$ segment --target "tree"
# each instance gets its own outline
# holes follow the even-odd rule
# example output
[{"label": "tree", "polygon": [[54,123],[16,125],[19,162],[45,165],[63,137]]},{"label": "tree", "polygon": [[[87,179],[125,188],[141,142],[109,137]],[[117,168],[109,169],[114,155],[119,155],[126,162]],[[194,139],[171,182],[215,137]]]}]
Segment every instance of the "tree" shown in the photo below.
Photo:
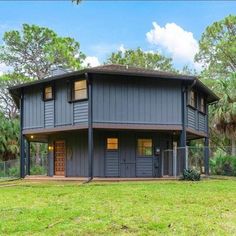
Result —
[{"label": "tree", "polygon": [[236,71],[236,15],[230,15],[223,19],[214,23],[206,28],[205,32],[203,33],[201,38],[199,42],[199,52],[196,54],[195,59],[197,62],[201,62],[208,71],[208,75],[212,78],[216,78],[216,77],[220,78],[224,77],[229,74]]},{"label": "tree", "polygon": [[0,61],[13,68],[14,72],[35,79],[42,79],[45,77],[50,75],[52,70],[56,67],[63,67],[73,69],[80,69],[85,56],[80,50],[80,43],[69,37],[60,37],[52,30],[47,28],[34,25],[23,24],[23,28],[22,31],[13,30],[5,33],[3,38],[4,44],[0,48]]},{"label": "tree", "polygon": [[211,108],[212,119],[211,122],[212,122],[211,126],[215,128],[220,134],[224,134],[227,138],[231,140],[232,154],[232,155],[236,156],[236,73],[233,73],[231,76],[226,79],[222,79],[217,81],[216,86],[216,91],[217,91],[220,98],[219,102],[213,106]]},{"label": "tree", "polygon": [[20,127],[19,123],[19,119],[10,119],[6,118],[0,111],[0,160],[5,160],[14,159],[19,156],[19,131]]},{"label": "tree", "polygon": [[9,93],[8,88],[9,87],[23,83],[29,81],[29,78],[23,76],[18,74],[13,73],[13,74],[4,75],[0,76],[0,112],[6,117],[12,119],[17,118],[18,114],[18,110],[14,101],[13,100],[13,99]]},{"label": "tree", "polygon": [[137,48],[136,50],[129,49],[124,51],[113,52],[107,60],[107,64],[111,64],[109,63],[116,64],[127,65],[151,69],[166,71],[175,71],[172,64],[172,59],[163,56],[158,53],[146,52],[144,52],[141,48]]}]

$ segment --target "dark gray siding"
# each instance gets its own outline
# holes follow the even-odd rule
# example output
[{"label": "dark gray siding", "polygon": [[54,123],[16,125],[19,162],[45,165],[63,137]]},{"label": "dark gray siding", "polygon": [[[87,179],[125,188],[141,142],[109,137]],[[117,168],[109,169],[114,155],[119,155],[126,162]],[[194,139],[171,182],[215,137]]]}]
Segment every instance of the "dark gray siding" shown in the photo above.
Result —
[{"label": "dark gray siding", "polygon": [[69,94],[67,83],[64,82],[66,81],[60,81],[56,84],[55,89],[55,125],[57,126],[64,125],[68,125],[72,124],[72,103],[69,103],[68,100],[68,92]]},{"label": "dark gray siding", "polygon": [[140,157],[136,158],[136,173],[137,177],[152,177],[153,175],[153,158],[149,157]]},{"label": "dark gray siding", "polygon": [[23,127],[24,129],[31,128],[40,128],[44,127],[44,103],[42,100],[41,90],[36,87],[31,87],[33,88],[27,89],[25,90],[24,95],[24,110],[23,115],[24,113],[23,122]]},{"label": "dark gray siding", "polygon": [[196,130],[199,131],[207,132],[207,122],[206,115],[193,108],[188,106],[187,109],[187,125],[188,127]]},{"label": "dark gray siding", "polygon": [[75,102],[73,105],[74,121],[75,125],[77,123],[86,123],[88,120],[88,101],[82,101],[80,102]]},{"label": "dark gray siding", "polygon": [[93,90],[93,108],[94,122],[108,122],[125,123],[148,124],[181,124],[181,86],[178,82],[155,80],[156,81],[148,79],[145,81],[132,78],[126,79],[104,79],[100,78],[94,81]]},{"label": "dark gray siding", "polygon": [[[115,132],[95,131],[94,136],[94,176],[105,177],[103,176],[116,177],[116,176],[123,177],[149,177],[154,176],[153,163],[154,158],[157,158],[160,162],[162,157],[136,157],[136,143],[138,137],[149,137],[153,139],[153,146],[158,147],[162,150],[169,148],[171,148],[168,144],[171,140],[171,136],[162,133],[144,132]],[[88,176],[88,157],[87,132],[83,131],[79,132],[65,133],[54,135],[49,138],[49,142],[51,145],[58,140],[65,140],[66,144],[66,176]],[[119,150],[117,153],[113,152],[106,152],[105,147],[105,141],[107,137],[115,137],[119,137]],[[53,175],[53,153],[50,151],[49,160],[49,174]],[[158,165],[160,176],[161,174],[161,162]]]},{"label": "dark gray siding", "polygon": [[187,107],[187,121],[188,127],[193,128],[191,129],[195,129],[196,127],[196,114],[195,109],[191,108],[192,107]]},{"label": "dark gray siding", "polygon": [[105,161],[105,176],[108,177],[119,177],[119,155],[118,151],[108,151],[106,152]]},{"label": "dark gray siding", "polygon": [[205,131],[206,133],[207,129],[206,131],[206,126],[207,120],[206,119],[206,115],[199,113],[198,119],[199,121],[199,130],[201,131]]},{"label": "dark gray siding", "polygon": [[53,127],[54,125],[54,100],[50,100],[52,101],[46,101],[44,104],[44,115],[45,123],[45,127]]}]

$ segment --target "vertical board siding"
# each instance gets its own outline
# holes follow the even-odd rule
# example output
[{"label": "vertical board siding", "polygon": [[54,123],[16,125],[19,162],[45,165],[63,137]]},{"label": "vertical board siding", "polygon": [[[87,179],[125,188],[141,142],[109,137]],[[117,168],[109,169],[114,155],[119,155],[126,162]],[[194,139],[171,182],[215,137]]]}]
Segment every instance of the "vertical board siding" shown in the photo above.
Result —
[{"label": "vertical board siding", "polygon": [[152,177],[153,175],[153,158],[149,157],[137,157],[136,160],[136,176],[139,177]]},{"label": "vertical board siding", "polygon": [[109,122],[126,123],[149,124],[181,124],[181,85],[177,82],[174,83],[169,81],[153,80],[141,81],[137,79],[128,79],[124,78],[119,80],[113,79],[106,79],[101,78],[94,80],[93,89],[94,96],[93,97],[93,108],[94,122]]},{"label": "vertical board siding", "polygon": [[119,155],[118,151],[108,151],[107,150],[106,155],[105,166],[106,164],[105,171],[106,172],[105,175],[107,177],[119,177]]},{"label": "vertical board siding", "polygon": [[48,127],[53,127],[54,125],[54,100],[50,100],[52,101],[46,101],[44,104],[44,115],[45,125],[46,129]]},{"label": "vertical board siding", "polygon": [[79,102],[75,102],[73,106],[73,113],[74,121],[75,125],[77,123],[84,123],[88,121],[88,101],[83,101]]},{"label": "vertical board siding", "polygon": [[189,128],[195,129],[196,127],[196,114],[194,109],[190,107],[187,107],[187,124]]},{"label": "vertical board siding", "polygon": [[44,127],[44,103],[42,99],[41,89],[36,87],[31,87],[33,88],[27,89],[25,90],[24,97],[24,110],[23,125],[23,129],[36,128],[40,128]]},{"label": "vertical board siding", "polygon": [[56,83],[55,90],[55,125],[57,126],[64,125],[68,125],[72,124],[72,103],[69,103],[68,100],[68,84],[64,81],[59,81]]},{"label": "vertical board siding", "polygon": [[206,132],[206,121],[207,123],[206,119],[206,115],[205,115],[201,113],[200,112],[198,117],[199,123],[199,130],[202,131]]}]

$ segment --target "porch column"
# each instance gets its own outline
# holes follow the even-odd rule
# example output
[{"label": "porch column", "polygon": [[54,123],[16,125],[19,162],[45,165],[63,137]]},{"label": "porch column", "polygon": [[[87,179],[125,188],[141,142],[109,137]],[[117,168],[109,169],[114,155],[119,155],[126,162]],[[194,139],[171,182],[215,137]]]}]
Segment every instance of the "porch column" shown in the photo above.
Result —
[{"label": "porch column", "polygon": [[182,169],[186,169],[187,167],[186,162],[187,164],[186,155],[186,142],[187,138],[186,131],[187,121],[186,123],[187,109],[187,87],[184,85],[182,85],[182,130],[180,134],[180,143],[181,151],[180,151],[182,159],[181,161],[182,165]]},{"label": "porch column", "polygon": [[26,175],[30,175],[30,143],[26,138]]},{"label": "porch column", "polygon": [[25,138],[21,133],[20,146],[20,177],[23,178],[25,177]]},{"label": "porch column", "polygon": [[204,140],[204,163],[205,175],[209,175],[209,139],[207,136]]},{"label": "porch column", "polygon": [[25,138],[23,134],[23,125],[24,109],[24,102],[23,104],[24,99],[24,95],[23,90],[21,90],[20,105],[20,177],[23,178],[25,177]]},{"label": "porch column", "polygon": [[88,86],[88,171],[89,181],[93,179],[93,161],[94,157],[93,148],[93,115],[92,98],[93,100],[92,93],[92,82],[91,77],[90,79],[87,72],[85,75],[87,80]]}]

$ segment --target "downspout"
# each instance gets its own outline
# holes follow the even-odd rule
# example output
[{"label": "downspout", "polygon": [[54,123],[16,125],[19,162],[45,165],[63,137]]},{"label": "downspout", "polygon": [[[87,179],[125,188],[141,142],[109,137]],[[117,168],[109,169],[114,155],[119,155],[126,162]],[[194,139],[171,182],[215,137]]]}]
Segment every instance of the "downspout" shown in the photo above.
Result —
[{"label": "downspout", "polygon": [[88,87],[88,177],[89,177],[87,181],[84,183],[89,183],[93,178],[93,110],[92,103],[93,105],[92,87],[92,81],[91,77],[89,77],[88,73],[85,73],[85,77],[87,81]]}]

